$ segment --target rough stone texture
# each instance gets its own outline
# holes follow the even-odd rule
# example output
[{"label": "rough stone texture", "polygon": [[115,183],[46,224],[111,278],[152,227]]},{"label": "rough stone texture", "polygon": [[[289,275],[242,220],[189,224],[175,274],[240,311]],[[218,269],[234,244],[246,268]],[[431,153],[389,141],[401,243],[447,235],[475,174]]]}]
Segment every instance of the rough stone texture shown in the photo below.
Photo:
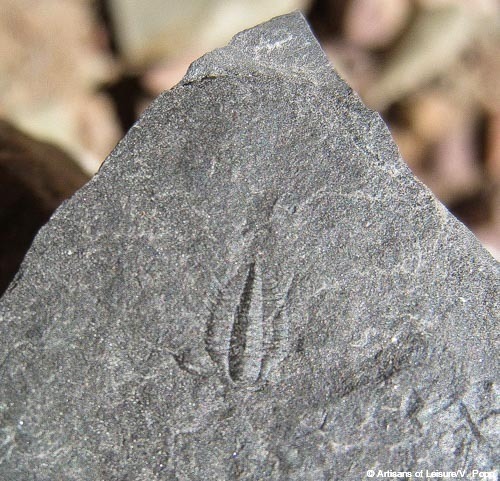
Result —
[{"label": "rough stone texture", "polygon": [[97,176],[59,209],[38,235],[20,272],[1,302],[0,480],[72,480],[364,480],[367,469],[414,470],[494,469],[498,450],[495,424],[497,359],[493,341],[497,328],[498,266],[463,225],[456,221],[406,169],[380,117],[366,109],[347,85],[333,72],[302,17],[292,13],[238,35],[229,45],[198,60],[177,87],[161,96],[115,149]]}]

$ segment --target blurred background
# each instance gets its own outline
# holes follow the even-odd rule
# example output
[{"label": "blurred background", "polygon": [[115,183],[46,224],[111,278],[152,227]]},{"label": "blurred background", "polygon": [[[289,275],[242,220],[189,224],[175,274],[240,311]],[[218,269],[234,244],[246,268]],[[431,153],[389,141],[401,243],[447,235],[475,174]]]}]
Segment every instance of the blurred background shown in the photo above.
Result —
[{"label": "blurred background", "polygon": [[304,13],[332,63],[370,108],[377,110],[386,121],[405,161],[417,176],[437,195],[453,214],[463,221],[498,260],[500,253],[500,9],[496,0],[0,0],[0,293],[5,289],[40,226],[47,221],[54,209],[95,173],[104,159],[145,108],[161,92],[174,86],[182,77],[190,63],[204,53],[224,44],[237,32],[278,15],[298,9]]}]

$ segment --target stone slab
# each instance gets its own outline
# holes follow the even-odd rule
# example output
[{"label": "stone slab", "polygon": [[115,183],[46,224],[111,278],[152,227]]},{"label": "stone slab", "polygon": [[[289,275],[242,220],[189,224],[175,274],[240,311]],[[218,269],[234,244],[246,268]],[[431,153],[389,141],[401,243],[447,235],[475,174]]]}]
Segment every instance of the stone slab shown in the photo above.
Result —
[{"label": "stone slab", "polygon": [[289,14],[237,35],[228,46],[196,61],[178,87],[161,95],[119,144],[92,181],[63,205],[38,235],[18,275],[0,302],[0,479],[45,481],[68,480],[365,480],[367,469],[401,471],[494,469],[498,453],[497,397],[498,265],[471,234],[410,174],[379,115],[369,111],[331,68],[301,14]]}]

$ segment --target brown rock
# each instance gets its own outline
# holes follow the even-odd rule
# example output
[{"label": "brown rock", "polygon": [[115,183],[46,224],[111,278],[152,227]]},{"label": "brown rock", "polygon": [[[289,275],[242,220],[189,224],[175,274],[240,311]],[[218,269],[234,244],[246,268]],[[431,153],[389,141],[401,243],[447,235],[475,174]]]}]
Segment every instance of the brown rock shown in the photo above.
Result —
[{"label": "brown rock", "polygon": [[435,145],[432,168],[422,176],[422,180],[426,183],[438,198],[447,205],[454,203],[461,199],[474,196],[480,191],[483,179],[480,164],[475,146],[475,120],[472,116],[455,125],[450,125],[447,134]]},{"label": "brown rock", "polygon": [[486,159],[486,167],[488,175],[493,182],[500,184],[500,111],[494,115],[492,115],[488,123],[487,132]]},{"label": "brown rock", "polygon": [[347,8],[344,26],[344,31],[347,39],[359,46],[369,48],[377,48],[386,46],[392,42],[402,31],[409,19],[411,11],[411,4],[409,0],[352,0]]},{"label": "brown rock", "polygon": [[62,201],[70,196],[88,181],[88,177],[67,154],[54,145],[38,141],[24,134],[5,121],[0,120],[0,295],[5,290],[18,268],[36,233]]}]

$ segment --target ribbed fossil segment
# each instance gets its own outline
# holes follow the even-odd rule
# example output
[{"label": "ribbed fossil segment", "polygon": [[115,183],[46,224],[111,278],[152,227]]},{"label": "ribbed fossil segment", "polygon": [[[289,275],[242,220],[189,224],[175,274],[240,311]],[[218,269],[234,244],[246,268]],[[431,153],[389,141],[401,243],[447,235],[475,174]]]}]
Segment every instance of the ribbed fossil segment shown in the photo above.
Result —
[{"label": "ribbed fossil segment", "polygon": [[106,481],[269,480],[273,481],[364,480],[368,469],[387,471],[492,471],[497,465],[498,359],[494,341],[498,326],[498,266],[469,232],[440,205],[403,164],[382,120],[368,109],[332,69],[301,14],[280,17],[237,35],[230,44],[195,61],[180,85],[160,96],[118,145],[94,179],[56,212],[35,240],[15,281],[0,302],[0,481]]},{"label": "ribbed fossil segment", "polygon": [[235,383],[242,382],[251,383],[257,381],[260,373],[263,354],[264,309],[263,302],[262,279],[255,263],[252,263],[242,269],[238,273],[218,295],[207,323],[205,343],[208,351],[214,361],[220,365],[224,373]]},{"label": "ribbed fossil segment", "polygon": [[[269,288],[271,295],[266,297],[260,266],[255,261],[240,269],[236,275],[219,293],[213,306],[207,323],[205,341],[206,348],[213,361],[219,365],[224,378],[229,378],[236,385],[251,385],[266,379],[271,367],[276,367],[285,357],[290,339],[289,332],[290,326],[285,312],[289,285],[284,295],[279,297]],[[267,318],[266,311],[272,312]]]},{"label": "ribbed fossil segment", "polygon": [[228,365],[230,377],[236,382],[243,380],[255,381],[259,377],[262,360],[263,340],[263,313],[262,280],[253,262],[249,267],[242,292],[235,312],[232,326],[228,356]]}]

